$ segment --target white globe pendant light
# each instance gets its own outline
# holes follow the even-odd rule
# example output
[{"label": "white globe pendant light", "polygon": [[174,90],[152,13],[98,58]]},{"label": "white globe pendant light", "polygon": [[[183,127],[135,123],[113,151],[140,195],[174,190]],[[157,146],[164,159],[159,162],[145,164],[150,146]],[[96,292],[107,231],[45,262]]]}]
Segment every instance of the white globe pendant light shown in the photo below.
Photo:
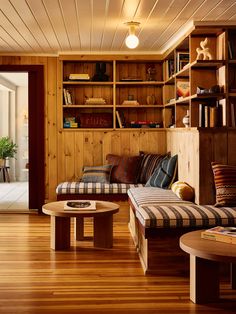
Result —
[{"label": "white globe pendant light", "polygon": [[141,23],[132,21],[130,22],[125,23],[129,28],[129,34],[126,39],[125,42],[126,46],[131,49],[132,49],[136,48],[139,44],[139,40],[137,36],[135,34],[135,28],[139,26],[139,24]]}]

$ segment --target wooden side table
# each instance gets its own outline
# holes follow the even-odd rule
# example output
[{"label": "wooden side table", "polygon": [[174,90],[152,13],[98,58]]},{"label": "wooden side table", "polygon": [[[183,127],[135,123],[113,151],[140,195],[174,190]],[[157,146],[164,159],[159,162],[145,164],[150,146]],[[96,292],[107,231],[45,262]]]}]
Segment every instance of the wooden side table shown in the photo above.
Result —
[{"label": "wooden side table", "polygon": [[4,182],[8,181],[6,182],[10,183],[10,178],[8,169],[9,171],[10,167],[8,166],[0,166],[0,175],[2,171],[3,176],[3,180]]},{"label": "wooden side table", "polygon": [[54,202],[43,205],[42,209],[43,213],[47,214],[51,216],[51,248],[55,250],[65,250],[70,249],[70,221],[71,217],[75,217],[75,236],[76,240],[83,240],[84,229],[84,217],[93,217],[93,235],[94,247],[105,248],[111,248],[113,244],[113,215],[119,211],[119,205],[115,203],[102,201],[96,201],[96,210],[85,210],[80,209],[70,210],[64,210],[64,203],[67,201],[57,201],[59,202]]},{"label": "wooden side table", "polygon": [[182,250],[190,254],[190,299],[195,303],[203,303],[214,302],[219,299],[219,262],[231,263],[231,285],[233,289],[236,289],[236,245],[213,241],[211,240],[201,239],[201,231],[195,231],[184,234],[180,239],[180,246]]}]

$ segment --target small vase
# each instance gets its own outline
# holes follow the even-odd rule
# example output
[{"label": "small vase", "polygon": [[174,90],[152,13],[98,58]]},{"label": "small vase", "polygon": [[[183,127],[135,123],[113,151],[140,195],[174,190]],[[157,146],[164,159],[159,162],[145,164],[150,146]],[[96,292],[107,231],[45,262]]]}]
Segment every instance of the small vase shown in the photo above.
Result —
[{"label": "small vase", "polygon": [[190,125],[190,124],[189,109],[188,111],[187,109],[187,114],[184,116],[182,121],[185,126],[185,127],[189,127]]},{"label": "small vase", "polygon": [[154,105],[155,103],[155,96],[153,95],[148,95],[146,101],[147,99],[147,104],[150,105]]}]

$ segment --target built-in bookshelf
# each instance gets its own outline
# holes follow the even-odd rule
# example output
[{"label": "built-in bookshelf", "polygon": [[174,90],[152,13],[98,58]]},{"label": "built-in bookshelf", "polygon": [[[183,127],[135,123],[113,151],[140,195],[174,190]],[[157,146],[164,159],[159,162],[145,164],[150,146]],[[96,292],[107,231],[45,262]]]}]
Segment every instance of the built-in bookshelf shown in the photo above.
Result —
[{"label": "built-in bookshelf", "polygon": [[188,110],[189,116],[189,127],[221,127],[226,126],[235,127],[236,86],[236,32],[234,28],[208,26],[203,28],[197,27],[188,34],[163,56],[143,56],[93,56],[63,56],[59,56],[59,72],[62,79],[59,83],[59,90],[61,97],[61,113],[62,128],[79,129],[94,128],[115,129],[184,127],[183,120]]},{"label": "built-in bookshelf", "polygon": [[162,95],[163,91],[162,61],[157,59],[152,61],[140,58],[137,60],[131,58],[122,60],[109,57],[104,57],[100,60],[81,60],[81,56],[73,58],[65,56],[60,58],[59,63],[59,69],[61,73],[62,80],[59,87],[62,111],[62,127],[68,129],[85,129],[89,128],[94,129],[98,128],[102,129],[139,128],[155,128],[163,127],[162,115],[163,103]]}]

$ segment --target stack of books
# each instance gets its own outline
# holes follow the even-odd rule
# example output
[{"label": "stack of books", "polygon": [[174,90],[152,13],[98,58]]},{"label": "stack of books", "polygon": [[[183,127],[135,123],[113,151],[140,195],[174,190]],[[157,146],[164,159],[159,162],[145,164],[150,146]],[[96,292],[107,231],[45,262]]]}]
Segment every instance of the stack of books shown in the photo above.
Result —
[{"label": "stack of books", "polygon": [[236,227],[226,227],[218,226],[201,232],[201,238],[209,240],[217,241],[226,243],[235,244],[236,244]]},{"label": "stack of books", "polygon": [[106,100],[103,98],[87,98],[85,102],[85,105],[104,105],[106,104]]}]

